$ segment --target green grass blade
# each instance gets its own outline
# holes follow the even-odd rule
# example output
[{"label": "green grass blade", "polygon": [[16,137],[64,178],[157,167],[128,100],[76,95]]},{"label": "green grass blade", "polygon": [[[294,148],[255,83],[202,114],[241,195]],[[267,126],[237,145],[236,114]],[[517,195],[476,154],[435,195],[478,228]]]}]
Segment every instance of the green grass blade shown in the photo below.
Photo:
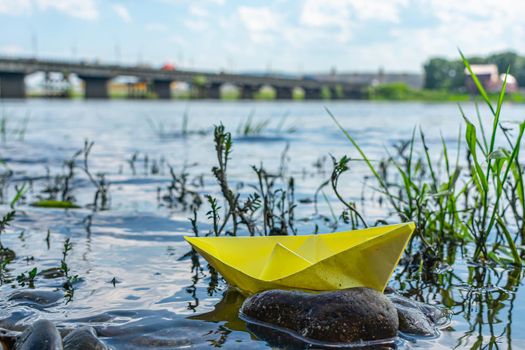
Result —
[{"label": "green grass blade", "polygon": [[514,262],[517,266],[522,266],[522,261],[519,253],[516,247],[516,245],[511,235],[502,219],[498,216],[497,221],[499,225],[510,248]]},{"label": "green grass blade", "polygon": [[477,87],[480,94],[483,98],[493,114],[494,115],[496,113],[489,98],[487,93],[478,78],[473,71],[468,61],[464,55],[463,54],[461,50],[459,50],[460,55],[463,62],[476,86]]}]

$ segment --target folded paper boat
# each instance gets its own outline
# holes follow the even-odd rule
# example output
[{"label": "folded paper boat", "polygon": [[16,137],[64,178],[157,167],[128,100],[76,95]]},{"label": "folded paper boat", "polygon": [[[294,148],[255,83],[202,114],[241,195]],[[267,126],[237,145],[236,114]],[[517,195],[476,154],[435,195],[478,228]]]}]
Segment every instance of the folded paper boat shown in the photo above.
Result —
[{"label": "folded paper boat", "polygon": [[414,222],[351,231],[313,235],[291,236],[231,237],[184,237],[188,242],[219,272],[230,285],[236,287],[246,295],[270,289],[294,289],[316,291],[336,290],[357,287],[368,287],[383,292],[415,228]]}]

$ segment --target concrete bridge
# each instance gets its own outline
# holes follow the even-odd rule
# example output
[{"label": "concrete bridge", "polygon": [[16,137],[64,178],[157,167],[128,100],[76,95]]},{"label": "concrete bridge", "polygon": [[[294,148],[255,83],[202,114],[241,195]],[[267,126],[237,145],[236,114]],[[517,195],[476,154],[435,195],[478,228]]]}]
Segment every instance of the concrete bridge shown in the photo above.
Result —
[{"label": "concrete bridge", "polygon": [[22,98],[26,97],[26,91],[24,79],[26,75],[38,72],[51,73],[75,74],[84,82],[85,98],[109,98],[108,82],[112,79],[119,76],[131,76],[147,82],[150,89],[159,99],[171,99],[170,83],[175,82],[185,82],[197,88],[199,97],[204,98],[216,99],[220,98],[220,89],[223,84],[232,84],[240,88],[240,98],[245,99],[252,99],[262,86],[270,86],[275,89],[276,99],[292,99],[294,87],[303,89],[305,99],[320,99],[322,89],[329,89],[332,98],[347,99],[357,99],[362,98],[365,86],[361,84],[353,84],[342,81],[321,81],[317,80],[273,75],[259,75],[220,73],[180,70],[168,70],[139,66],[132,66],[77,62],[24,58],[0,58],[0,98]]}]

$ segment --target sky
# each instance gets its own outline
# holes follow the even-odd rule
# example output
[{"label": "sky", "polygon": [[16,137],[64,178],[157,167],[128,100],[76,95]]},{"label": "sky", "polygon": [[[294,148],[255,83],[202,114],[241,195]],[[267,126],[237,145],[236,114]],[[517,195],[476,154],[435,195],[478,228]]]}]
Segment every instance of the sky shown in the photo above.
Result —
[{"label": "sky", "polygon": [[235,71],[279,71],[292,73],[327,72],[333,68],[339,71],[376,71],[380,68],[390,71],[419,72],[427,58],[438,56],[458,58],[458,47],[468,55],[483,54],[505,50],[525,53],[525,0],[258,0],[244,1],[220,0],[0,0],[0,55],[25,56],[73,60],[97,60],[104,62],[158,66],[168,62],[182,68],[193,69]]}]

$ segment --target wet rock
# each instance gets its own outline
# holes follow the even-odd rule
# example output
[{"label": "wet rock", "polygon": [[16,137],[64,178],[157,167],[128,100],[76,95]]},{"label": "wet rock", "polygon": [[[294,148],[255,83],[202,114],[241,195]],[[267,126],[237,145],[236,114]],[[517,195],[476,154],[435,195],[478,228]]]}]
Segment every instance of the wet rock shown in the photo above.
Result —
[{"label": "wet rock", "polygon": [[35,306],[47,307],[53,305],[64,297],[63,293],[58,291],[38,290],[21,290],[23,291],[18,291],[11,294],[8,299],[12,301],[17,301],[23,303],[31,304]]},{"label": "wet rock", "polygon": [[11,349],[16,341],[17,337],[19,333],[1,328],[0,329],[0,349]]},{"label": "wet rock", "polygon": [[354,288],[343,290],[316,294],[292,291],[273,290],[254,295],[246,300],[241,309],[241,315],[249,320],[288,329],[300,337],[312,340],[327,342],[347,343],[361,341],[387,340],[396,337],[398,328],[398,317],[396,309],[390,300],[381,293],[367,288]]},{"label": "wet rock", "polygon": [[385,287],[385,288],[383,292],[385,295],[395,293],[395,289],[392,287],[389,286]]},{"label": "wet rock", "polygon": [[102,341],[98,339],[95,330],[91,327],[82,327],[77,329],[76,329],[67,335],[63,340],[64,350],[107,350],[108,348]]},{"label": "wet rock", "polygon": [[53,279],[57,278],[64,277],[64,273],[62,269],[58,267],[52,267],[54,268],[49,268],[38,273],[38,275],[46,279]]},{"label": "wet rock", "polygon": [[15,350],[59,350],[63,349],[62,344],[62,340],[58,331],[54,324],[47,320],[38,320],[25,330],[18,338],[14,347]]},{"label": "wet rock", "polygon": [[13,331],[23,331],[26,327],[18,323],[22,320],[31,316],[32,312],[25,310],[20,310],[12,313],[7,317],[2,319],[0,319],[0,328]]},{"label": "wet rock", "polygon": [[436,325],[441,322],[444,316],[444,312],[440,309],[434,306],[408,299],[396,294],[391,294],[387,296],[394,304],[398,312],[399,320],[399,330],[404,333],[423,336],[432,336],[436,334]]},{"label": "wet rock", "polygon": [[399,331],[409,334],[413,335],[426,336],[431,336],[436,334],[435,328],[431,321],[427,318],[423,312],[418,309],[409,308],[402,306],[397,306],[397,310],[399,318]]},{"label": "wet rock", "polygon": [[409,299],[396,294],[387,295],[397,308],[397,306],[403,306],[408,308],[419,309],[428,319],[434,323],[439,323],[445,317],[445,313],[442,309],[435,306],[420,302]]}]

